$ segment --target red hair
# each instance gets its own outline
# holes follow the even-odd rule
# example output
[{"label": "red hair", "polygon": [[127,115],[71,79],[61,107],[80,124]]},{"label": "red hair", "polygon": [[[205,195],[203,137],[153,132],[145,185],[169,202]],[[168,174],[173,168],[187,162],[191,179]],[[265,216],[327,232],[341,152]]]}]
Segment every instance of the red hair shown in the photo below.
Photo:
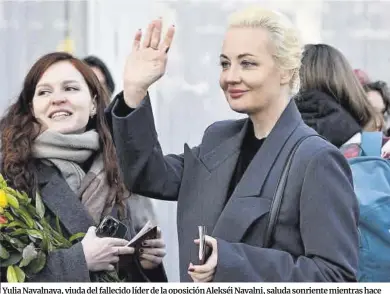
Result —
[{"label": "red hair", "polygon": [[64,61],[70,62],[83,76],[89,88],[92,97],[96,98],[96,115],[88,121],[87,129],[95,129],[99,134],[101,149],[104,161],[104,166],[107,176],[109,186],[115,188],[116,192],[116,203],[122,203],[124,192],[124,186],[120,176],[119,168],[117,163],[116,152],[105,116],[104,111],[108,99],[107,94],[99,82],[98,78],[88,66],[80,60],[67,53],[61,52],[56,52],[45,55],[38,60],[32,67],[25,78],[23,88],[16,102],[11,105],[5,115],[0,122],[1,139],[2,165],[1,167],[3,175],[11,185],[15,188],[28,193],[34,193],[37,188],[37,180],[35,159],[32,156],[32,148],[34,141],[41,131],[41,127],[33,115],[32,106],[32,102],[37,84],[42,76],[50,66],[56,63]]}]

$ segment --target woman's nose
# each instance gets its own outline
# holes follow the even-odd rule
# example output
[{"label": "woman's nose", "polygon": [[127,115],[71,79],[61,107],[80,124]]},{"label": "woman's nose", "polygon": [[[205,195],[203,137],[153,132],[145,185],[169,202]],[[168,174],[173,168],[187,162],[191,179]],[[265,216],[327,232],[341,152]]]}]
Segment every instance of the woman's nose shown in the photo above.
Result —
[{"label": "woman's nose", "polygon": [[241,79],[240,76],[239,70],[238,70],[234,67],[230,67],[232,68],[229,68],[227,73],[226,74],[226,82],[229,83],[239,83]]},{"label": "woman's nose", "polygon": [[66,102],[67,98],[65,97],[67,96],[62,93],[58,93],[54,95],[53,96],[51,102],[53,104],[61,104],[65,102]]}]

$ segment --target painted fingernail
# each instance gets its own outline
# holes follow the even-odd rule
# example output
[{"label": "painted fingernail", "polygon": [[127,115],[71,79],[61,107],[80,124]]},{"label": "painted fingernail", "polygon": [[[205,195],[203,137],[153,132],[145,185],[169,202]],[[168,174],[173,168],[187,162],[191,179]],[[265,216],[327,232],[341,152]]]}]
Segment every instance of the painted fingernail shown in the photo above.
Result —
[{"label": "painted fingernail", "polygon": [[194,272],[194,269],[193,268],[189,268],[188,271],[190,272]]}]

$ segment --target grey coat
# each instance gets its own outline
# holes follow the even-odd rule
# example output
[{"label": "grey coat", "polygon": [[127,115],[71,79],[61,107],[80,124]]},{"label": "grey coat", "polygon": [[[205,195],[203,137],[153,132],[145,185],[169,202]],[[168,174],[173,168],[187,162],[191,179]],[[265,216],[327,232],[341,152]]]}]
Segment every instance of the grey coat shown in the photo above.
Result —
[{"label": "grey coat", "polygon": [[311,137],[300,146],[293,160],[271,248],[263,248],[263,239],[273,196],[280,176],[290,150],[299,139],[315,132],[304,124],[294,102],[290,103],[263,145],[254,157],[232,195],[225,205],[229,183],[237,161],[241,143],[247,128],[247,120],[217,122],[208,127],[199,146],[191,149],[185,144],[184,154],[163,156],[157,137],[149,97],[145,98],[140,106],[134,110],[129,109],[127,115],[123,110],[123,99],[120,95],[107,111],[112,127],[120,164],[128,189],[146,196],[165,200],[178,201],[177,221],[180,256],[180,275],[182,281],[190,281],[187,271],[189,263],[197,261],[197,248],[193,242],[197,235],[197,225],[205,225],[210,235],[216,238],[218,243],[218,262],[214,282],[254,282],[269,281],[282,282],[311,281],[355,281],[358,261],[358,204],[353,189],[351,173],[347,162],[335,147],[319,137]]},{"label": "grey coat", "polygon": [[[46,207],[46,213],[50,218],[54,220],[54,216],[58,216],[65,236],[69,237],[74,234],[81,232],[87,232],[88,228],[96,225],[83,205],[56,168],[41,164],[37,164],[38,176],[38,183],[42,199]],[[46,266],[43,270],[27,281],[29,282],[91,282],[90,277],[90,273],[87,266],[82,245],[79,241],[69,249],[55,250],[48,255]],[[162,266],[155,270],[147,271],[143,271],[135,263],[134,266],[126,271],[126,280],[138,282],[150,281],[166,281],[166,277],[165,272]],[[129,239],[135,235],[131,222],[124,220],[128,228],[128,234],[125,238]],[[113,208],[114,215],[117,209]]]}]

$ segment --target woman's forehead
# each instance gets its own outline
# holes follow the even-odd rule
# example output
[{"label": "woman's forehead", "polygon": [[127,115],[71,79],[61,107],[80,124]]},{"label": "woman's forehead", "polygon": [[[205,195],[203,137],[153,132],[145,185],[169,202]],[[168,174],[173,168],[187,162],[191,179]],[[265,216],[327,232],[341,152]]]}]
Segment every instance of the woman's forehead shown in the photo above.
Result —
[{"label": "woman's forehead", "polygon": [[84,78],[80,72],[68,61],[61,61],[50,66],[44,73],[39,81],[37,87],[41,84],[54,84],[61,83],[65,81],[72,81],[81,83],[85,82]]},{"label": "woman's forehead", "polygon": [[239,27],[239,28],[232,27],[234,28],[229,28],[226,32],[222,48],[222,53],[230,58],[235,58],[241,55],[246,54],[250,54],[254,56],[269,54],[271,46],[269,32],[262,28]]}]

